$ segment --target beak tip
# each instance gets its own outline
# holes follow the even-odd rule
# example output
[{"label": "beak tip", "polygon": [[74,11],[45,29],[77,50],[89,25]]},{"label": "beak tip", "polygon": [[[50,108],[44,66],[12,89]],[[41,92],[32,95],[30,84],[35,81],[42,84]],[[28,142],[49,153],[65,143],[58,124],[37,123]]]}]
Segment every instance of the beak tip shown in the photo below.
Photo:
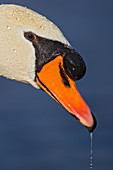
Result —
[{"label": "beak tip", "polygon": [[97,125],[97,121],[93,113],[92,112],[93,122],[94,122],[92,127],[87,127],[87,128],[89,132],[89,133],[93,132]]}]

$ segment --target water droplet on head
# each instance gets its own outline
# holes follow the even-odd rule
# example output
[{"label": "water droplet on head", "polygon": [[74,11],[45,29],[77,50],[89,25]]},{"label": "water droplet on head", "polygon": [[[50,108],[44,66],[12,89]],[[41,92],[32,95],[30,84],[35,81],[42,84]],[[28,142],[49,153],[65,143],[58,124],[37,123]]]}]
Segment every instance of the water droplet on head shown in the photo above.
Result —
[{"label": "water droplet on head", "polygon": [[16,49],[13,49],[13,52],[16,53]]},{"label": "water droplet on head", "polygon": [[41,25],[40,28],[43,29],[45,28]]},{"label": "water droplet on head", "polygon": [[19,18],[18,17],[15,19],[19,21]]},{"label": "water droplet on head", "polygon": [[10,26],[6,26],[8,27],[6,28],[10,30],[11,29]]},{"label": "water droplet on head", "polygon": [[15,14],[15,11],[12,11],[12,16],[16,15]]}]

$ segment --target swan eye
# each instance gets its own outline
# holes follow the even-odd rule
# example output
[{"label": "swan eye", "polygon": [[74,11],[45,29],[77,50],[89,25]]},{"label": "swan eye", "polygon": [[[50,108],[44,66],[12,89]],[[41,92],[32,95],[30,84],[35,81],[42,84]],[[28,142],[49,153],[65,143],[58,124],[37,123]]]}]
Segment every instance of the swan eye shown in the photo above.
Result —
[{"label": "swan eye", "polygon": [[27,40],[32,41],[36,38],[35,37],[33,33],[31,32],[24,32],[24,35]]}]

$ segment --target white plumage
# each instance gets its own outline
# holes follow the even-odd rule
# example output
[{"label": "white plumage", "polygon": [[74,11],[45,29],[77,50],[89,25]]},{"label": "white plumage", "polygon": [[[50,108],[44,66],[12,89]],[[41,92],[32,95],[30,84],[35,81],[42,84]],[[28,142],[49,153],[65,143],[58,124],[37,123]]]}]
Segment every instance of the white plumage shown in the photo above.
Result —
[{"label": "white plumage", "polygon": [[65,44],[69,44],[57,26],[41,15],[27,8],[15,5],[0,5],[0,75],[8,78],[26,83],[32,84],[34,87],[39,88],[35,81],[34,82],[35,74],[35,51],[31,43],[25,39],[24,34],[25,31],[31,31],[35,33],[36,35],[49,39],[56,40]]}]

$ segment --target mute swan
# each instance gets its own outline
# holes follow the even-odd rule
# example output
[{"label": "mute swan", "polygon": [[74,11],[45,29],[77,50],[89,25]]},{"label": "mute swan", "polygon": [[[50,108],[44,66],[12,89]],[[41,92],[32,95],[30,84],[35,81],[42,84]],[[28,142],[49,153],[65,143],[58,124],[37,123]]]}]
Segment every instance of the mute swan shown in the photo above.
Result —
[{"label": "mute swan", "polygon": [[50,96],[63,106],[67,111],[79,120],[82,124],[88,128],[89,132],[91,132],[95,129],[96,125],[96,120],[93,114],[92,115],[89,108],[82,98],[77,89],[75,84],[75,80],[82,78],[85,74],[86,68],[85,64],[81,56],[72,48],[70,44],[63,35],[56,25],[55,25],[46,18],[31,10],[17,5],[0,5],[0,75],[8,78],[14,80],[30,84],[38,89],[40,88],[47,92]]}]

